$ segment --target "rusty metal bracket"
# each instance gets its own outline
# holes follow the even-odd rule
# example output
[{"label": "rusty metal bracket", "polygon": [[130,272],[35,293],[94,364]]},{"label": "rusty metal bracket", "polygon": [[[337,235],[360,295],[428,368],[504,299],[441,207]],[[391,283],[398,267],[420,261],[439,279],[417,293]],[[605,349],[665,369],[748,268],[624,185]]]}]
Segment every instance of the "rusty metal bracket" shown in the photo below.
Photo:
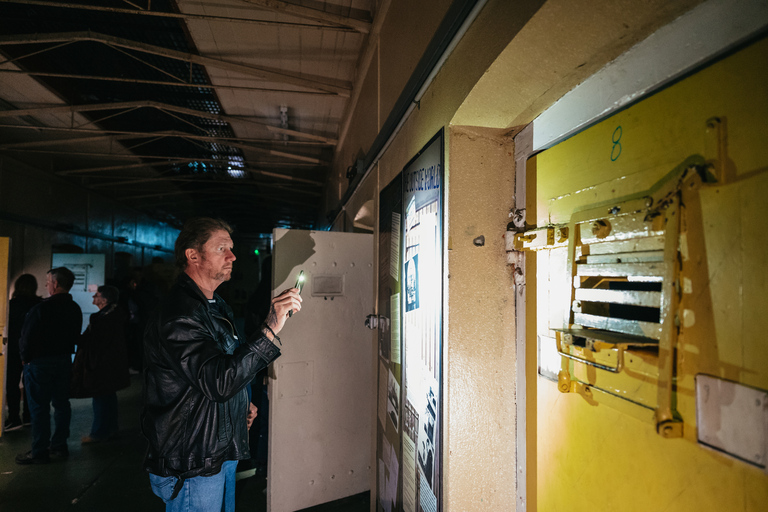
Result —
[{"label": "rusty metal bracket", "polygon": [[666,225],[665,244],[665,272],[662,284],[661,325],[662,329],[659,341],[659,362],[658,395],[656,412],[657,432],[665,438],[681,437],[683,432],[683,424],[676,416],[673,410],[673,385],[676,356],[676,345],[679,326],[675,318],[679,301],[679,292],[676,288],[676,284],[679,274],[679,258],[672,256],[677,254],[680,228],[680,202],[678,194],[670,202],[665,214]]},{"label": "rusty metal bracket", "polygon": [[598,363],[572,354],[564,350],[562,345],[561,337],[569,335],[557,332],[556,339],[556,346],[558,354],[566,358],[580,362],[587,365],[613,373],[620,373],[624,366],[624,354],[626,347],[625,345],[619,345],[610,348],[617,350],[617,365],[614,367]]}]

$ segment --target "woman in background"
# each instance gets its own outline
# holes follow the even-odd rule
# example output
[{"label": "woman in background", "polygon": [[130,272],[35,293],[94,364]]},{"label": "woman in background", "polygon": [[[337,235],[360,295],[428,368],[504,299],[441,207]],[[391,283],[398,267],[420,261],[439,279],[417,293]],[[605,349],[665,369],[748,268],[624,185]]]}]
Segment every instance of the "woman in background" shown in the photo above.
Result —
[{"label": "woman in background", "polygon": [[25,402],[23,418],[21,414],[21,396],[20,385],[23,367],[19,350],[19,341],[25,318],[30,309],[43,299],[37,295],[38,282],[32,274],[23,274],[15,280],[13,296],[9,302],[8,329],[8,354],[6,391],[9,413],[4,426],[6,432],[17,430],[30,423],[30,414]]},{"label": "woman in background", "polygon": [[99,287],[92,301],[100,310],[91,315],[88,327],[81,337],[73,370],[73,396],[93,397],[93,412],[94,416],[90,434],[80,439],[83,444],[99,442],[115,436],[118,432],[118,408],[117,391],[127,387],[130,383],[125,335],[126,313],[118,306],[119,290],[112,286],[107,285]]}]

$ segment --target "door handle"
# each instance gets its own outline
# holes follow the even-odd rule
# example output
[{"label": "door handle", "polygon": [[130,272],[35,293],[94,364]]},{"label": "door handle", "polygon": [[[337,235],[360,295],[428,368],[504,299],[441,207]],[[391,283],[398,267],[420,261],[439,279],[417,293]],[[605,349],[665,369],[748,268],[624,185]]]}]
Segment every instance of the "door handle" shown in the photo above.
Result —
[{"label": "door handle", "polygon": [[389,320],[387,317],[371,314],[366,316],[365,322],[365,326],[370,329],[373,330],[381,328],[382,330],[386,330],[389,326]]}]

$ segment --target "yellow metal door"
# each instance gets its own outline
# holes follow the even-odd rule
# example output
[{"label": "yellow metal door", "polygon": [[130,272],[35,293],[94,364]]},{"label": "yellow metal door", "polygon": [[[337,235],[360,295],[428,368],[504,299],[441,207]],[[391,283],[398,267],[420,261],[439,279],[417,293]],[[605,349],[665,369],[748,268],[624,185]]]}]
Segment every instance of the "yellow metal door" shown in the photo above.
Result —
[{"label": "yellow metal door", "polygon": [[[712,377],[728,386],[764,393],[768,391],[768,346],[764,335],[768,309],[768,246],[762,225],[768,218],[768,40],[762,39],[532,158],[528,164],[527,223],[538,228],[517,236],[518,247],[528,249],[527,302],[528,342],[538,372],[528,377],[529,401],[536,404],[535,456],[529,466],[529,478],[535,475],[536,509],[544,511],[761,511],[768,510],[767,433],[755,432],[755,423],[745,417],[741,429],[725,425],[739,421],[724,415],[720,429],[737,437],[746,433],[759,441],[744,440],[751,453],[735,453],[701,439],[696,378]],[[758,400],[750,404],[768,418],[768,405]],[[733,404],[721,403],[718,411],[730,411]]]}]

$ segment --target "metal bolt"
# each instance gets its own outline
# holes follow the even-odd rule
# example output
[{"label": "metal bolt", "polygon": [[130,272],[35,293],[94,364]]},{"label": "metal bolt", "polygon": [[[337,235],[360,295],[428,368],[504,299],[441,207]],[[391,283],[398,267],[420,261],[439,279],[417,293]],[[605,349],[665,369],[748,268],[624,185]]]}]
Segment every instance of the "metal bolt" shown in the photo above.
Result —
[{"label": "metal bolt", "polygon": [[600,219],[593,222],[591,230],[593,235],[598,238],[603,238],[607,237],[611,230],[610,224],[604,219]]}]

